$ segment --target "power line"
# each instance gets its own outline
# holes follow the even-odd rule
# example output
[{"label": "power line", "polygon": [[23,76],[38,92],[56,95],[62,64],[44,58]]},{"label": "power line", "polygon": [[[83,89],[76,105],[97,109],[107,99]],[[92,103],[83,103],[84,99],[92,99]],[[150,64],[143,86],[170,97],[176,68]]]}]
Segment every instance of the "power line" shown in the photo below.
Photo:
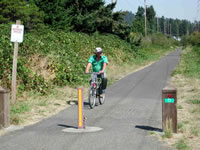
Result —
[{"label": "power line", "polygon": [[142,0],[139,0],[140,3],[143,7],[144,3]]},{"label": "power line", "polygon": [[196,21],[199,20],[200,7],[200,0],[197,0],[197,10],[195,19]]},{"label": "power line", "polygon": [[196,19],[195,19],[197,22],[197,29],[199,32],[199,19],[200,5],[200,0],[198,0],[197,3],[197,10]]}]

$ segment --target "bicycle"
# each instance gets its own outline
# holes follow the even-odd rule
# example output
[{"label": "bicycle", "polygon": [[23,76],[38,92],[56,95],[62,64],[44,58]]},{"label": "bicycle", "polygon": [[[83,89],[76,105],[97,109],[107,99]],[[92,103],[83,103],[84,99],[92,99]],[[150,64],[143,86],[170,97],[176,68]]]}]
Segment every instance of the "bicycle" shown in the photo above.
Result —
[{"label": "bicycle", "polygon": [[100,96],[101,89],[100,88],[100,87],[102,83],[102,79],[97,76],[101,75],[97,73],[99,72],[97,72],[90,73],[91,75],[90,87],[89,92],[89,98],[88,96],[89,104],[90,108],[92,109],[94,108],[96,104],[96,100],[98,99],[100,104],[102,105],[105,101],[105,94],[103,94]]}]

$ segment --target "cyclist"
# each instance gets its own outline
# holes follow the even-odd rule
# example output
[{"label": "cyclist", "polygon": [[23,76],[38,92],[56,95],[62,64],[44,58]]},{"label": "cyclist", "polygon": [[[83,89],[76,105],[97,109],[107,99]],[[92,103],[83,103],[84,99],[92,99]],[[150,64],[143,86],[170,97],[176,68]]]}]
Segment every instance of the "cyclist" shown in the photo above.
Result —
[{"label": "cyclist", "polygon": [[108,60],[107,57],[102,54],[102,48],[98,47],[96,49],[95,47],[94,54],[96,55],[91,56],[88,61],[88,64],[87,64],[85,72],[88,73],[89,73],[89,70],[92,65],[93,72],[98,72],[99,75],[97,76],[99,77],[103,80],[102,81],[100,88],[100,95],[104,94],[105,92],[105,88],[106,90],[107,83],[106,68],[108,64]]}]

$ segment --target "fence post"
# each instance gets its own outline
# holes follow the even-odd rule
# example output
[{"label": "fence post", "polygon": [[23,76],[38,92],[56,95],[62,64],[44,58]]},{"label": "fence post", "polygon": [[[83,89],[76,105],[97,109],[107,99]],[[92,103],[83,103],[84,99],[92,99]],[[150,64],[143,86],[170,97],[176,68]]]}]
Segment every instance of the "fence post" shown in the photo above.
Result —
[{"label": "fence post", "polygon": [[162,94],[162,127],[164,131],[165,131],[170,128],[175,133],[177,133],[177,106],[176,108],[177,100],[177,90],[174,86],[170,85],[169,85],[164,88],[163,87]]},{"label": "fence post", "polygon": [[4,89],[0,87],[0,128],[4,128],[9,127],[10,123],[10,91],[8,89]]}]

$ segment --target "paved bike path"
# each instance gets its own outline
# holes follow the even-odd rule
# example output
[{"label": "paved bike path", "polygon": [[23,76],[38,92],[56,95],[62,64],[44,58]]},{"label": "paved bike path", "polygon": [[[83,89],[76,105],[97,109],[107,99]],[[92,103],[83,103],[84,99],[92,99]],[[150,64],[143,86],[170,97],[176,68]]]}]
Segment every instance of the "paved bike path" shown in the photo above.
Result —
[{"label": "paved bike path", "polygon": [[165,86],[171,72],[175,67],[179,60],[181,49],[179,49],[174,52],[164,57],[147,68],[131,74],[112,85],[107,90],[106,101],[104,105],[95,107],[92,111],[86,104],[84,112],[87,118],[86,125],[90,127],[99,127],[103,129],[97,132],[81,133],[71,133],[63,132],[64,129],[77,126],[77,106],[75,105],[50,118],[44,120],[34,125],[26,127],[23,129],[18,131],[12,132],[7,135],[0,137],[0,150],[76,150],[133,150],[166,150],[170,149],[164,143],[160,142],[157,138],[150,136],[149,132],[154,130],[160,132],[162,125],[161,94],[161,89]]}]

